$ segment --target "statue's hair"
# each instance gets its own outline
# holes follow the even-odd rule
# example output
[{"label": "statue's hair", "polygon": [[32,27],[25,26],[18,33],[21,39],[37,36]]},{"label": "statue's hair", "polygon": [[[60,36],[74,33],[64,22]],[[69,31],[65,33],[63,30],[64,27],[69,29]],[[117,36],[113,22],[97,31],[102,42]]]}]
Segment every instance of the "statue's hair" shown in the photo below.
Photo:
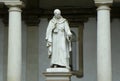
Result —
[{"label": "statue's hair", "polygon": [[54,15],[56,13],[62,14],[61,13],[60,9],[55,9],[54,11]]}]

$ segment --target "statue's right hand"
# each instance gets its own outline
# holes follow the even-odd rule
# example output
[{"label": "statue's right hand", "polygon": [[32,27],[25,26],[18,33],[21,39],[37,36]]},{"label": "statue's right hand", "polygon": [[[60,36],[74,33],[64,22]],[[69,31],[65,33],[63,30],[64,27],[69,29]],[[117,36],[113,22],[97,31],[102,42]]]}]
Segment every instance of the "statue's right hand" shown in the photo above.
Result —
[{"label": "statue's right hand", "polygon": [[48,57],[51,58],[52,53],[52,49],[51,45],[48,49]]},{"label": "statue's right hand", "polygon": [[49,55],[48,58],[51,58],[51,55]]},{"label": "statue's right hand", "polygon": [[52,53],[51,48],[49,48],[48,53],[48,57],[51,58]]}]

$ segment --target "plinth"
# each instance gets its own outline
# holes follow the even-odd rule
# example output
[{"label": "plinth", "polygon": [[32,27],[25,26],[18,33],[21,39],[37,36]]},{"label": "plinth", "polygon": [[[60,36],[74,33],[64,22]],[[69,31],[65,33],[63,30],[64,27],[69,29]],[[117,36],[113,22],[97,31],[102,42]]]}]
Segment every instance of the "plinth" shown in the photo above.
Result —
[{"label": "plinth", "polygon": [[[65,69],[62,70],[62,69],[63,68],[58,68],[58,71],[56,67],[54,71],[54,67],[51,71],[51,68],[48,73],[47,71],[43,73],[46,78],[46,81],[71,81],[71,77],[72,73],[70,71],[66,71],[64,72]],[[61,69],[62,71],[60,72]],[[52,71],[53,71],[53,72],[52,73]]]}]

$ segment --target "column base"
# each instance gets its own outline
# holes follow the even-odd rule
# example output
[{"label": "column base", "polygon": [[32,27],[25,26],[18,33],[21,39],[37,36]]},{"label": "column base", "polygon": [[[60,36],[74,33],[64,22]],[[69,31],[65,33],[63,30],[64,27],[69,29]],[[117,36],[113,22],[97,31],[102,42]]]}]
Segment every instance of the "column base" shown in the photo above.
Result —
[{"label": "column base", "polygon": [[70,72],[45,72],[42,74],[46,77],[46,81],[71,81],[71,77],[72,73]]}]

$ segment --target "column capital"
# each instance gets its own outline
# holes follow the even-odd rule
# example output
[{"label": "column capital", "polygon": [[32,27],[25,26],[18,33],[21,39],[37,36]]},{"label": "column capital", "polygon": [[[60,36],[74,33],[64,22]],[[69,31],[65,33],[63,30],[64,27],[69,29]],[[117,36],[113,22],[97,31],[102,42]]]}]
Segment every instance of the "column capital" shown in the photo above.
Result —
[{"label": "column capital", "polygon": [[23,2],[21,1],[5,1],[4,4],[9,7],[20,7],[21,8],[25,6]]},{"label": "column capital", "polygon": [[113,0],[94,0],[96,6],[105,5],[111,6],[113,2]]},{"label": "column capital", "polygon": [[110,10],[112,9],[108,6],[110,5],[99,5],[97,9],[98,10]]}]

